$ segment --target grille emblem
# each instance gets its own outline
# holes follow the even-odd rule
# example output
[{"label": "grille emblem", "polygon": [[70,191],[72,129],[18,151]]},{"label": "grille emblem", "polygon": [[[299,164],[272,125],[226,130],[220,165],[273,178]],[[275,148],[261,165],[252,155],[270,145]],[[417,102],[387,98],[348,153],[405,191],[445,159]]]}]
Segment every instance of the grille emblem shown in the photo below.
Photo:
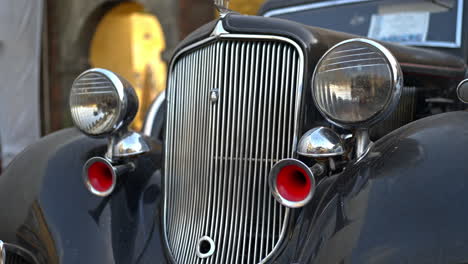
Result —
[{"label": "grille emblem", "polygon": [[209,237],[207,236],[203,236],[198,242],[196,252],[198,257],[203,258],[207,258],[213,255],[215,251],[215,244],[213,240]]},{"label": "grille emblem", "polygon": [[217,89],[212,89],[210,92],[210,100],[212,103],[216,103],[218,101],[219,97],[219,90]]}]

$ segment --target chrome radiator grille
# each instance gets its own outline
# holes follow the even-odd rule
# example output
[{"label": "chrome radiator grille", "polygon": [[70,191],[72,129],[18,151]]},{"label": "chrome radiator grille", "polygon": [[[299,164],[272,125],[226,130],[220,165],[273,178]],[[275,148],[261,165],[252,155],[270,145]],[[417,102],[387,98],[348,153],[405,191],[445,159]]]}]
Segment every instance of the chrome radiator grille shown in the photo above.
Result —
[{"label": "chrome radiator grille", "polygon": [[[219,40],[212,40],[187,51],[175,60],[169,80],[166,140],[164,226],[167,245],[176,263],[259,263],[266,260],[280,243],[286,229],[288,210],[275,201],[269,192],[267,177],[272,166],[280,159],[292,157],[296,140],[297,115],[302,83],[303,59],[301,51],[294,43],[282,38],[256,36],[255,40],[241,36],[230,35]],[[197,254],[198,241],[206,235],[214,241],[215,247],[213,255],[206,257]]]}]

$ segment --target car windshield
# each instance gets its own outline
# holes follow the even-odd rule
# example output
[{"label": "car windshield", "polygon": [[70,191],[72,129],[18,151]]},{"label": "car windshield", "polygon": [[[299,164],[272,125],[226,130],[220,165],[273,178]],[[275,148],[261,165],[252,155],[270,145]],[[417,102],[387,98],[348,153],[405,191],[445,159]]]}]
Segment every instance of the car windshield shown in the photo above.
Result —
[{"label": "car windshield", "polygon": [[305,24],[368,37],[379,40],[409,45],[438,47],[457,48],[461,46],[462,23],[463,0],[342,0],[334,0],[330,1],[323,1],[291,7],[269,11],[264,15],[296,21]]}]

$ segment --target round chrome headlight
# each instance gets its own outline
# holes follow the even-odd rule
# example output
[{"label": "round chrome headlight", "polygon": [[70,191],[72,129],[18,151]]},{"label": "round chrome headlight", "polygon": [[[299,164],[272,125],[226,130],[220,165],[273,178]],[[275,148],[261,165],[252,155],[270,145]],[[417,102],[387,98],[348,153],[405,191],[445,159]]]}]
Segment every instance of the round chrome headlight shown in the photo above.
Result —
[{"label": "round chrome headlight", "polygon": [[312,83],[312,94],[317,108],[330,122],[341,127],[350,128],[356,127],[367,128],[379,121],[385,119],[396,107],[400,99],[403,78],[400,65],[390,51],[375,41],[364,39],[352,39],[341,42],[330,49],[320,60],[314,72]]},{"label": "round chrome headlight", "polygon": [[138,100],[136,94],[127,81],[110,71],[103,69],[91,69],[81,74],[74,82],[70,94],[70,108],[73,121],[76,127],[86,134],[92,136],[101,136],[110,134],[129,124],[135,116],[138,108]]}]

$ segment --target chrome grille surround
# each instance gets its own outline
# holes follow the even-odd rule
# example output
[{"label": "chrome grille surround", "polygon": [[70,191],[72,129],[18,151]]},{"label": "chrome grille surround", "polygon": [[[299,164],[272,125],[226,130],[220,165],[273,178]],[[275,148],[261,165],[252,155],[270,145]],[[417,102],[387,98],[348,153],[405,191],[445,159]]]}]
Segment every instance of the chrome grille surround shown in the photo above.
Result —
[{"label": "chrome grille surround", "polygon": [[[167,95],[167,112],[164,190],[164,212],[163,221],[165,242],[175,263],[265,263],[280,245],[286,233],[289,215],[289,210],[275,201],[268,189],[268,172],[277,161],[284,158],[291,158],[295,155],[298,136],[298,121],[303,85],[304,56],[302,50],[295,42],[283,37],[260,35],[223,34],[209,38],[184,49],[176,55],[171,64]],[[214,254],[206,258],[197,257],[197,243],[205,235],[213,239],[216,245]],[[219,93],[217,102],[210,96],[214,91]],[[274,83],[266,83],[271,79]]]}]

